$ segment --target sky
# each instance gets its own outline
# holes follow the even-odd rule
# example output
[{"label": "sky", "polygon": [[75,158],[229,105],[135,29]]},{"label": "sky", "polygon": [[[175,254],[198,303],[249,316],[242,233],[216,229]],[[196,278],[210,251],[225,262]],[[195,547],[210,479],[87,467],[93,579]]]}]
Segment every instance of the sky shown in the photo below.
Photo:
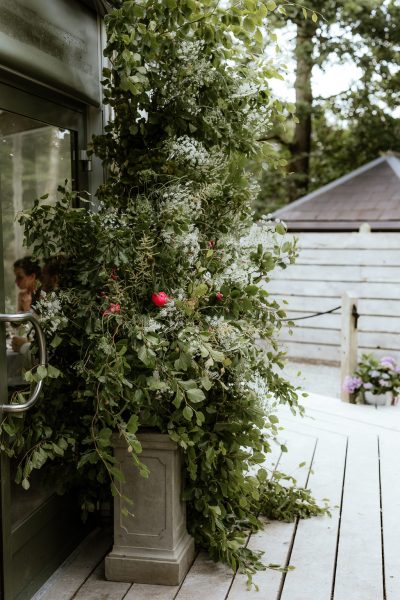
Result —
[{"label": "sky", "polygon": [[[352,84],[359,78],[361,71],[353,64],[349,62],[342,64],[331,64],[324,71],[314,66],[312,82],[314,96],[321,96],[325,98],[342,92],[350,88]],[[273,90],[279,97],[292,102],[295,100],[294,83],[295,76],[294,65],[290,65],[284,81],[278,80],[271,80],[270,84]]]},{"label": "sky", "polygon": [[[315,97],[320,96],[325,98],[340,93],[349,89],[353,83],[357,81],[361,75],[361,70],[354,65],[350,60],[340,63],[334,56],[332,60],[323,70],[316,66],[313,68],[312,77],[312,81],[313,93]],[[295,64],[291,57],[293,50],[295,34],[295,25],[289,26],[282,29],[276,30],[279,46],[281,50],[279,54],[274,56],[274,63],[277,58],[279,63],[286,64],[288,68],[284,80],[271,80],[270,84],[274,92],[281,98],[291,102],[295,100],[294,84],[295,76]]]}]

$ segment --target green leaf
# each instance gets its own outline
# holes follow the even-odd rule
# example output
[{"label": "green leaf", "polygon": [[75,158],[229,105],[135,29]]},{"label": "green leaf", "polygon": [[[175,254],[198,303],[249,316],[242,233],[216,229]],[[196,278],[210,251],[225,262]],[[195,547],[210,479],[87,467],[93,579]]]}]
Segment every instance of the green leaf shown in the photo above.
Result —
[{"label": "green leaf", "polygon": [[313,22],[316,23],[318,21],[318,17],[316,13],[314,12],[313,12],[311,17]]},{"label": "green leaf", "polygon": [[193,411],[192,408],[187,405],[186,405],[184,409],[183,410],[183,415],[185,419],[189,421],[191,420],[193,415]]},{"label": "green leaf", "polygon": [[195,389],[190,389],[185,392],[187,396],[190,401],[195,403],[203,401],[205,399],[205,395],[203,391],[201,389],[197,388]]},{"label": "green leaf", "polygon": [[47,373],[50,378],[57,378],[61,375],[61,371],[57,368],[52,365],[48,365],[47,368]]},{"label": "green leaf", "polygon": [[205,421],[205,415],[200,411],[196,411],[196,422],[199,427],[201,427]]},{"label": "green leaf", "polygon": [[131,415],[126,425],[127,430],[129,433],[134,434],[137,432],[139,424],[139,419],[137,415]]},{"label": "green leaf", "polygon": [[277,5],[273,0],[269,0],[266,5],[267,9],[270,11],[274,11],[276,9]]},{"label": "green leaf", "polygon": [[225,355],[221,352],[213,349],[210,349],[210,354],[213,359],[217,362],[223,363],[225,359]]},{"label": "green leaf", "polygon": [[50,343],[51,347],[56,348],[61,344],[62,340],[62,338],[58,335],[56,334],[53,338],[51,342]]},{"label": "green leaf", "polygon": [[251,16],[246,16],[244,20],[243,25],[246,30],[250,32],[253,32],[255,28],[255,24],[253,18],[249,17]]},{"label": "green leaf", "polygon": [[285,235],[287,231],[285,226],[281,223],[277,223],[275,226],[275,231],[280,235]]},{"label": "green leaf", "polygon": [[260,288],[256,285],[247,285],[245,289],[246,294],[250,296],[254,296],[259,293]]},{"label": "green leaf", "polygon": [[186,390],[194,389],[197,388],[197,385],[195,380],[191,379],[186,381],[181,380],[177,380],[179,381],[179,385],[182,387]]},{"label": "green leaf", "polygon": [[45,366],[41,365],[39,365],[36,372],[38,377],[40,380],[44,379],[47,375],[47,369]]},{"label": "green leaf", "polygon": [[207,285],[208,284],[203,283],[196,286],[193,291],[193,296],[196,298],[200,298],[204,296],[208,293],[209,289]]},{"label": "green leaf", "polygon": [[138,358],[148,367],[153,367],[155,364],[155,360],[156,356],[155,352],[151,349],[144,345],[142,346],[141,346],[138,352]]},{"label": "green leaf", "polygon": [[211,389],[212,385],[212,381],[207,377],[202,377],[200,381],[203,388],[207,391],[208,391]]},{"label": "green leaf", "polygon": [[174,406],[178,409],[180,406],[182,402],[183,398],[183,394],[179,388],[178,389],[176,392],[173,402]]}]

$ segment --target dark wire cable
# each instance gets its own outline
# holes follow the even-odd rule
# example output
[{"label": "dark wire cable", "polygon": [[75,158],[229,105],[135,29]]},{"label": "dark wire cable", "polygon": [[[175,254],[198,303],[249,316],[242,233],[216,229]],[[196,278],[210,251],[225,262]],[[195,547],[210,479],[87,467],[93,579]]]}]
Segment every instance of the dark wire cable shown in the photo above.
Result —
[{"label": "dark wire cable", "polygon": [[294,321],[307,319],[326,314],[328,314],[332,313],[341,308],[341,306],[338,306],[334,308],[327,311],[319,312],[315,313],[311,315],[303,316],[305,317],[287,318],[281,319],[281,321]]}]

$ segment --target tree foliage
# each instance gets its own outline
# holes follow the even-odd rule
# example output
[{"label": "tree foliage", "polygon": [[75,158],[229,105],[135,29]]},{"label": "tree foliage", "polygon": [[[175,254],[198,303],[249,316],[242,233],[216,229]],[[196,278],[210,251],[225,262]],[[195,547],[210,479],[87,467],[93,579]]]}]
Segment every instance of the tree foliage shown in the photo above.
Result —
[{"label": "tree foliage", "polygon": [[[257,470],[277,440],[278,420],[273,413],[275,403],[287,403],[294,412],[300,411],[296,390],[276,373],[284,358],[276,338],[285,313],[264,287],[273,268],[284,268],[294,260],[296,246],[285,238],[285,226],[264,220],[262,227],[253,224],[252,205],[258,190],[248,164],[273,160],[257,139],[284,118],[281,105],[271,99],[267,79],[275,74],[272,66],[258,61],[263,44],[261,29],[274,3],[260,4],[249,0],[235,4],[229,12],[219,10],[217,1],[176,0],[132,2],[117,2],[107,21],[109,67],[104,72],[105,100],[112,106],[114,116],[103,135],[95,138],[93,149],[109,169],[109,178],[99,190],[97,211],[73,207],[73,195],[63,189],[56,207],[37,200],[32,211],[22,214],[27,244],[38,257],[63,254],[70,261],[61,290],[43,299],[38,307],[52,347],[51,369],[47,371],[46,395],[52,402],[28,415],[25,421],[9,418],[2,426],[11,436],[7,451],[22,456],[18,477],[28,486],[30,472],[59,453],[70,467],[69,476],[85,485],[84,508],[90,510],[108,478],[117,494],[120,474],[112,452],[112,431],[125,438],[133,463],[146,476],[136,435],[139,425],[152,426],[169,435],[184,452],[189,529],[198,543],[212,555],[249,574],[262,567],[259,555],[245,547],[245,533],[260,527],[259,508],[267,509],[278,485],[280,500],[286,495],[285,518],[321,512],[306,490],[286,491],[277,478],[266,484],[267,469]],[[61,306],[57,330],[53,321],[56,300]],[[32,380],[46,375],[45,371],[28,375]],[[23,439],[25,430],[33,431],[34,439]]]},{"label": "tree foliage", "polygon": [[[295,46],[293,52],[296,69],[296,79],[295,86],[297,123],[293,123],[286,134],[277,133],[272,141],[280,147],[282,158],[287,161],[289,176],[284,184],[282,178],[284,169],[272,170],[263,176],[262,191],[258,203],[260,212],[268,205],[273,208],[315,189],[337,177],[342,175],[387,151],[399,151],[398,133],[399,121],[392,113],[398,105],[400,89],[400,76],[398,66],[400,55],[400,38],[398,24],[400,16],[400,6],[395,0],[371,0],[334,2],[330,0],[317,0],[310,5],[318,16],[318,21],[313,20],[296,5],[288,8],[285,20],[276,15],[278,25],[286,25],[288,19],[295,27]],[[325,98],[316,94],[311,85],[312,70],[316,67],[326,69],[331,61],[339,64],[348,61],[359,68],[360,75],[350,88],[333,97]]]}]

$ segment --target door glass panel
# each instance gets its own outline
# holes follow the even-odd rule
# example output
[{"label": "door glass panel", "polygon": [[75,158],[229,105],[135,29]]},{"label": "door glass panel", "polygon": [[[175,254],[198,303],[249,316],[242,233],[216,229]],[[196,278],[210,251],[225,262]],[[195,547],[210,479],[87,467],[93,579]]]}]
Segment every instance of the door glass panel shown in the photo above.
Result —
[{"label": "door glass panel", "polygon": [[[68,180],[67,188],[75,188],[73,159],[76,140],[76,133],[62,129],[0,109],[0,197],[3,237],[4,279],[5,311],[11,313],[30,309],[31,286],[36,284],[22,266],[14,270],[14,262],[30,254],[29,249],[23,246],[23,230],[16,218],[19,212],[31,208],[35,199],[47,194],[46,203],[56,202],[58,186]],[[9,397],[24,385],[23,372],[31,367],[31,360],[29,350],[29,341],[18,349],[14,347],[16,337],[22,339],[27,334],[23,326],[16,328],[9,325],[7,339],[7,380]],[[52,491],[45,488],[39,471],[32,479],[31,488],[27,491],[11,483],[11,519],[15,525],[21,522],[41,504]],[[11,475],[15,468],[11,463]]]},{"label": "door glass panel", "polygon": [[49,194],[48,202],[55,201],[58,186],[66,180],[73,185],[72,151],[73,145],[73,133],[6,111],[0,111],[0,189],[3,230],[6,312],[13,312],[17,306],[17,291],[13,267],[14,262],[28,253],[29,249],[23,248],[23,231],[15,219],[17,213],[31,207],[36,198]]}]

